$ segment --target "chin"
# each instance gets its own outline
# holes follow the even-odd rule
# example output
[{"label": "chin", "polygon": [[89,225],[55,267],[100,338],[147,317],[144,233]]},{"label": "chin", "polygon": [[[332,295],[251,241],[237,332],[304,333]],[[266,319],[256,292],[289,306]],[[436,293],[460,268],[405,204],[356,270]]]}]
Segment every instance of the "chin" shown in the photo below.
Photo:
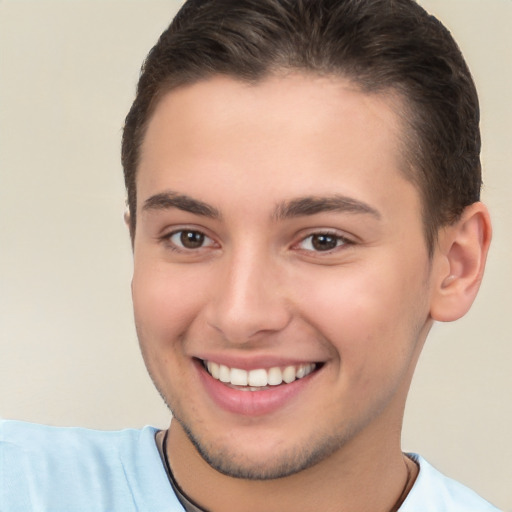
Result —
[{"label": "chin", "polygon": [[294,445],[282,443],[269,443],[265,446],[256,439],[251,442],[251,446],[247,447],[247,443],[239,442],[237,447],[231,434],[222,441],[218,439],[213,442],[205,442],[201,436],[196,435],[181,421],[176,417],[189,439],[203,459],[216,471],[233,478],[251,480],[269,480],[287,477],[316,465],[331,455],[343,445],[343,440],[338,437],[323,437],[319,439],[307,441],[297,440]]}]

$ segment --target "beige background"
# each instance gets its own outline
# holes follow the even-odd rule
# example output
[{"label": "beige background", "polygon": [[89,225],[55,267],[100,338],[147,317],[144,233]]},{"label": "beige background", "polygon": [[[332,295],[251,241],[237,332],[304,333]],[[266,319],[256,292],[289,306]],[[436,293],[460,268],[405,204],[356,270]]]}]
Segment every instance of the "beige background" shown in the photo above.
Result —
[{"label": "beige background", "polygon": [[[124,194],[119,156],[121,126],[132,99],[140,63],[177,8],[178,1],[86,1],[0,1],[0,416],[61,425],[79,425],[101,428],[167,424],[170,417],[145,373],[133,328],[129,290],[131,259],[128,237],[122,221]],[[481,94],[486,198],[494,218],[495,236],[484,286],[470,315],[454,324],[436,326],[420,363],[409,401],[404,430],[404,449],[419,452],[444,471],[467,484],[505,510],[512,511],[512,342],[512,291],[512,180],[512,92],[512,0],[423,0],[423,4],[450,27],[466,55]]]}]

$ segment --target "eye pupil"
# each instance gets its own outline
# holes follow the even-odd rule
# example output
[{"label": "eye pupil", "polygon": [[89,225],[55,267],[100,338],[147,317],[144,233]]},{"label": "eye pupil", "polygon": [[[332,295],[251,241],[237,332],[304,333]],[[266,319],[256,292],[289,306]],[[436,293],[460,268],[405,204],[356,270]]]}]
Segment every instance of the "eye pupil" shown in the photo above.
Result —
[{"label": "eye pupil", "polygon": [[180,241],[185,248],[190,249],[195,249],[200,247],[203,245],[205,236],[203,233],[195,231],[182,231],[180,237]]},{"label": "eye pupil", "polygon": [[322,251],[327,251],[336,248],[338,243],[338,240],[336,236],[327,234],[318,234],[312,236],[311,243],[315,250]]}]

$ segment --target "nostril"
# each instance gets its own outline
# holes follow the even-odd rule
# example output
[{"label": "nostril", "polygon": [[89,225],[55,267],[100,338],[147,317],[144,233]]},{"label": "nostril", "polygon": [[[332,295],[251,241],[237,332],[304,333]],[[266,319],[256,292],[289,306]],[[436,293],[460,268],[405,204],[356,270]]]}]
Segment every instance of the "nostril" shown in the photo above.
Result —
[{"label": "nostril", "polygon": [[260,335],[264,334],[268,335],[283,330],[290,323],[291,315],[283,308],[281,311],[279,306],[266,301],[264,305],[254,305],[250,307],[244,307],[240,304],[228,307],[215,301],[210,306],[207,316],[207,322],[209,326],[219,332],[225,340],[232,344],[245,344],[256,339]]}]

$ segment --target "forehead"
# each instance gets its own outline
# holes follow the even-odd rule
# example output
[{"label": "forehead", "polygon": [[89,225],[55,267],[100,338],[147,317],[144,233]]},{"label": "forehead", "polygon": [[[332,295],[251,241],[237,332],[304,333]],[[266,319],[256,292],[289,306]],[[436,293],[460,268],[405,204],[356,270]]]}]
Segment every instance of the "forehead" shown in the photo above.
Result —
[{"label": "forehead", "polygon": [[[139,202],[159,188],[186,188],[189,193],[198,185],[203,189],[209,184],[233,189],[241,180],[251,185],[253,195],[257,195],[260,184],[272,183],[276,191],[290,195],[304,195],[304,188],[309,186],[324,195],[343,177],[344,187],[350,189],[351,184],[377,192],[376,181],[403,179],[404,159],[402,155],[402,126],[396,109],[399,99],[390,95],[362,93],[352,82],[340,78],[290,74],[285,76],[270,77],[254,85],[227,77],[216,77],[170,91],[160,100],[149,123],[143,143],[137,182]],[[343,194],[351,190],[335,190]],[[197,182],[198,173],[202,178]]]}]

